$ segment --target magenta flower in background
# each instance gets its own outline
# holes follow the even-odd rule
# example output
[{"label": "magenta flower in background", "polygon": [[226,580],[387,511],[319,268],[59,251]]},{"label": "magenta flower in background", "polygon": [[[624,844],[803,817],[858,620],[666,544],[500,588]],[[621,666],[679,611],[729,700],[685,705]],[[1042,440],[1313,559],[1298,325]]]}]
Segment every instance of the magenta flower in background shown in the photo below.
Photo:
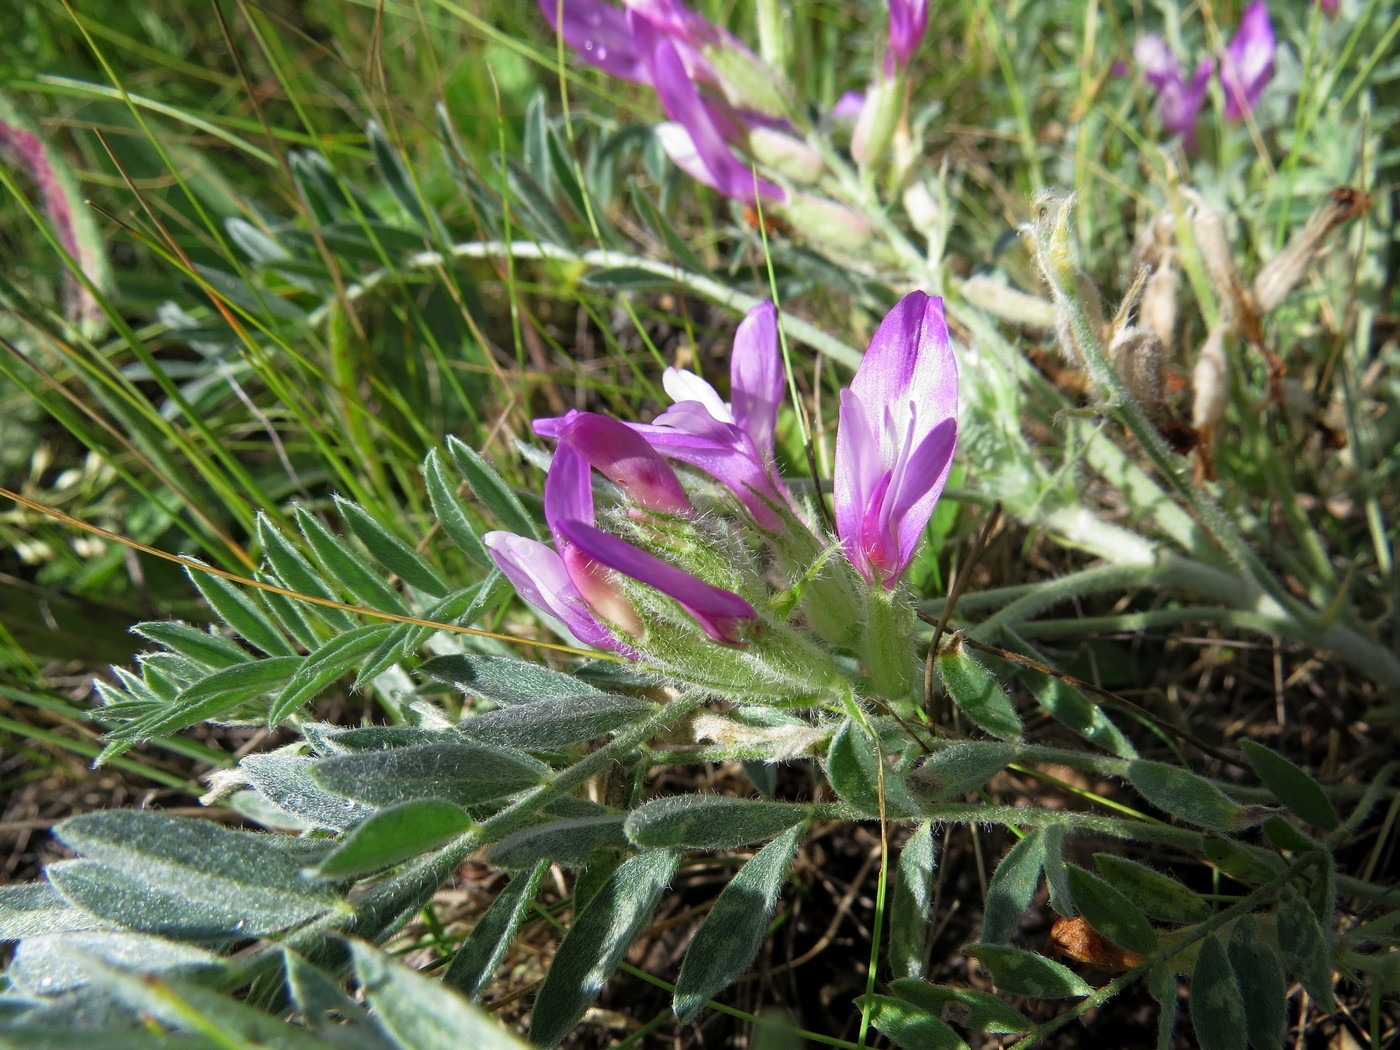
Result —
[{"label": "magenta flower in background", "polygon": [[741,644],[741,623],[758,615],[747,601],[730,591],[714,586],[595,526],[590,466],[620,486],[638,510],[687,515],[693,510],[670,466],[635,432],[622,423],[596,414],[573,412],[559,419],[539,420],[537,430],[560,439],[547,476],[544,497],[545,518],[558,552],[536,541],[499,531],[488,533],[483,539],[493,560],[527,602],[561,620],[579,640],[636,658],[638,653],[617,640],[610,626],[637,637],[644,626],[613,573],[625,575],[669,595],[717,642]]},{"label": "magenta flower in background", "polygon": [[841,391],[833,495],[837,531],[855,568],[871,583],[893,588],[911,559],[946,482],[956,441],[958,381],[941,299],[915,291],[901,300],[880,324],[849,389]]},{"label": "magenta flower in background", "polygon": [[779,203],[786,201],[788,195],[781,187],[767,180],[756,178],[749,166],[737,157],[726,140],[741,137],[742,133],[736,123],[719,105],[706,102],[702,97],[675,45],[651,24],[634,13],[631,17],[635,40],[642,54],[661,102],[672,122],[657,126],[657,135],[668,154],[677,165],[698,181],[735,200],[752,205],[758,195]]},{"label": "magenta flower in background", "polygon": [[638,83],[651,83],[649,72],[634,44],[626,10],[600,0],[540,0],[540,8],[553,29],[582,60],[617,78]]},{"label": "magenta flower in background", "polygon": [[773,468],[774,432],[785,386],[778,336],[777,312],[772,303],[763,303],[750,310],[736,332],[731,357],[731,401],[727,404],[709,383],[689,371],[668,367],[662,384],[676,404],[650,424],[632,426],[660,454],[701,470],[727,486],[747,508],[761,528],[777,532],[784,523],[773,507],[789,500]]},{"label": "magenta flower in background", "polygon": [[1157,91],[1157,112],[1165,131],[1170,135],[1181,135],[1188,149],[1194,147],[1198,116],[1205,99],[1208,82],[1214,67],[1211,59],[1202,59],[1188,82],[1183,78],[1180,64],[1160,36],[1150,35],[1139,38],[1134,47],[1134,55],[1147,83]]},{"label": "magenta flower in background", "polygon": [[1265,0],[1255,0],[1246,9],[1221,61],[1220,77],[1226,98],[1226,117],[1231,120],[1239,120],[1252,111],[1273,73],[1276,43]]},{"label": "magenta flower in background", "polygon": [[887,77],[893,75],[896,69],[902,70],[906,68],[920,45],[927,29],[928,15],[928,0],[889,0],[889,26],[888,47],[885,59],[884,70]]}]

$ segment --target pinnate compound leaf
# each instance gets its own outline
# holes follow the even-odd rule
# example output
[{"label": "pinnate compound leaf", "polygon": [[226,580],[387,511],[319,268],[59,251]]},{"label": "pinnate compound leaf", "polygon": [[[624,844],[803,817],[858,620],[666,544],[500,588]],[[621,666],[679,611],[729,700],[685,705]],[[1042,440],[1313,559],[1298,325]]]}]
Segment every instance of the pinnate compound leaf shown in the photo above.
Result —
[{"label": "pinnate compound leaf", "polygon": [[920,805],[908,787],[888,766],[882,766],[875,741],[853,720],[847,720],[834,736],[828,750],[826,768],[828,780],[840,799],[865,816],[875,818],[883,815],[890,818],[913,816],[920,811]]},{"label": "pinnate compound leaf", "polygon": [[1194,892],[1173,878],[1139,863],[1108,853],[1096,853],[1094,857],[1097,867],[1105,880],[1146,914],[1165,922],[1185,924],[1205,921],[1212,914],[1210,906]]},{"label": "pinnate compound leaf", "polygon": [[548,862],[542,860],[530,871],[516,876],[475,923],[470,934],[462,942],[443,976],[444,983],[474,1000],[478,998],[507,952],[549,866]]},{"label": "pinnate compound leaf", "polygon": [[101,923],[89,914],[70,905],[46,883],[38,882],[18,885],[0,886],[0,942],[17,940],[41,934],[54,934],[88,930],[100,927]]},{"label": "pinnate compound leaf", "polygon": [[1298,766],[1266,747],[1253,741],[1242,741],[1241,748],[1254,771],[1279,801],[1303,821],[1328,831],[1334,830],[1340,822],[1336,812],[1320,785]]},{"label": "pinnate compound leaf", "polygon": [[494,565],[467,510],[466,505],[455,491],[456,485],[448,481],[440,452],[435,449],[430,451],[423,465],[422,471],[434,517],[448,538],[473,561],[484,568],[493,569]]},{"label": "pinnate compound leaf", "polygon": [[936,855],[931,824],[923,823],[914,831],[901,850],[894,882],[889,925],[890,933],[889,957],[891,970],[895,977],[916,978],[924,974]]},{"label": "pinnate compound leaf", "polygon": [[553,821],[533,826],[508,835],[490,849],[487,855],[489,863],[507,870],[529,869],[543,860],[549,860],[569,868],[583,867],[599,849],[626,850],[629,844],[624,828],[625,814],[606,814]]},{"label": "pinnate compound leaf", "polygon": [[305,658],[269,708],[268,727],[273,728],[318,695],[338,679],[356,670],[361,658],[373,652],[399,628],[394,624],[376,623],[356,627],[339,634]]},{"label": "pinnate compound leaf", "polygon": [[375,1023],[399,1050],[525,1050],[524,1045],[496,1021],[436,980],[426,978],[401,965],[370,945],[357,941],[350,944],[356,977],[373,1012]]},{"label": "pinnate compound leaf", "polygon": [[1202,942],[1191,980],[1190,1012],[1198,1043],[1202,1050],[1247,1050],[1247,1035],[1245,1010],[1240,988],[1225,949],[1218,936],[1211,934]]},{"label": "pinnate compound leaf", "polygon": [[902,979],[892,982],[891,990],[899,998],[921,1008],[945,1021],[950,1021],[966,1028],[997,1034],[1012,1034],[1030,1031],[1035,1026],[1028,1018],[996,996],[979,990],[936,985],[913,979]]},{"label": "pinnate compound leaf", "polygon": [[382,579],[355,550],[341,538],[336,536],[310,512],[299,505],[294,509],[297,525],[324,571],[356,603],[366,608],[408,616],[411,611],[401,596]]},{"label": "pinnate compound leaf", "polygon": [[1155,952],[1157,945],[1156,933],[1143,913],[1127,897],[1105,881],[1080,867],[1070,864],[1067,868],[1068,881],[1074,902],[1085,920],[1100,934],[1115,945],[1143,955]]},{"label": "pinnate compound leaf", "polygon": [[990,973],[997,988],[1009,993],[1040,998],[1060,998],[1081,997],[1091,994],[1092,988],[1065,966],[1029,951],[1002,945],[979,944],[966,947],[964,951],[979,961]]},{"label": "pinnate compound leaf", "polygon": [[1253,1050],[1279,1050],[1286,1021],[1286,1002],[1287,990],[1283,968],[1275,948],[1258,935],[1258,922],[1248,913],[1237,920],[1230,934],[1227,950],[1230,965],[1239,983],[1244,1009],[1248,1040]]},{"label": "pinnate compound leaf", "polygon": [[922,1008],[903,999],[880,995],[872,995],[859,1000],[862,1006],[869,1005],[871,1022],[874,1028],[902,1050],[968,1050],[967,1045],[955,1031],[936,1016]]},{"label": "pinnate compound leaf", "polygon": [[720,894],[697,931],[685,955],[674,993],[673,1011],[679,1022],[689,1023],[708,1000],[721,992],[745,972],[762,946],[768,918],[775,908],[788,866],[806,828],[796,825],[772,841],[746,862]]},{"label": "pinnate compound leaf", "polygon": [[1015,931],[1027,909],[1039,883],[1044,857],[1042,833],[1038,828],[1029,833],[1009,851],[998,866],[988,886],[982,940],[984,944],[1004,943]]},{"label": "pinnate compound leaf", "polygon": [[[322,576],[285,536],[264,517],[260,515],[257,526],[257,537],[267,564],[279,583],[294,592],[336,602],[338,597]],[[290,615],[316,618],[339,630],[348,630],[358,623],[347,611],[328,606],[319,605],[300,614],[303,603],[292,603],[284,595],[268,594],[274,607],[291,605]]]},{"label": "pinnate compound leaf", "polygon": [[455,654],[429,659],[418,668],[419,672],[435,680],[455,686],[469,695],[482,698],[504,707],[529,704],[545,700],[569,698],[600,691],[578,678],[526,661],[500,657]]},{"label": "pinnate compound leaf", "polygon": [[254,660],[213,672],[182,691],[172,705],[112,730],[109,735],[114,742],[132,742],[176,732],[202,721],[211,720],[229,710],[283,688],[305,661],[300,656],[283,656]]},{"label": "pinnate compound leaf", "polygon": [[218,617],[249,644],[269,656],[295,655],[295,650],[274,620],[255,600],[222,578],[187,567],[187,574],[201,595]]},{"label": "pinnate compound leaf", "polygon": [[1213,784],[1189,770],[1164,763],[1136,759],[1128,765],[1127,776],[1132,785],[1154,806],[1193,825],[1224,834],[1241,830],[1264,819],[1267,813],[1239,805],[1231,800]]},{"label": "pinnate compound leaf", "polygon": [[659,847],[680,846],[699,849],[730,849],[767,840],[805,820],[808,814],[807,807],[795,804],[712,795],[691,794],[658,798],[644,804],[629,815],[625,825],[628,838],[639,847]]},{"label": "pinnate compound leaf", "polygon": [[951,645],[938,655],[939,671],[945,687],[959,707],[971,721],[986,732],[1001,739],[1014,742],[1021,738],[1023,727],[1021,720],[1008,696],[989,671],[979,663],[960,645]]},{"label": "pinnate compound leaf", "polygon": [[433,799],[423,799],[403,803],[380,810],[353,829],[339,846],[314,869],[315,878],[335,880],[364,875],[394,865],[442,846],[472,829],[475,823],[461,808],[449,802]]},{"label": "pinnate compound leaf", "polygon": [[403,540],[392,533],[363,508],[357,504],[337,496],[334,503],[346,526],[380,565],[404,583],[434,598],[442,598],[448,589],[440,574],[429,565],[425,559]]},{"label": "pinnate compound leaf", "polygon": [[495,517],[502,529],[533,539],[541,539],[538,526],[511,488],[480,454],[454,436],[447,439],[448,451],[461,474],[465,477],[474,493]]},{"label": "pinnate compound leaf", "polygon": [[551,750],[608,733],[649,716],[658,709],[655,704],[641,699],[596,692],[586,692],[581,695],[544,699],[531,703],[502,708],[472,717],[460,723],[457,728],[465,736],[525,751]]},{"label": "pinnate compound leaf", "polygon": [[549,768],[522,755],[477,744],[443,742],[398,748],[386,751],[360,752],[335,756],[319,761],[312,773],[314,780],[327,790],[375,806],[388,806],[416,799],[442,799],[465,807],[482,804],[542,783]]},{"label": "pinnate compound leaf", "polygon": [[1298,981],[1322,1010],[1329,1013],[1335,1010],[1332,974],[1332,953],[1323,930],[1310,905],[1293,886],[1286,886],[1281,896],[1278,912],[1278,935],[1280,950]]},{"label": "pinnate compound leaf", "polygon": [[628,860],[593,894],[563,938],[548,973],[536,997],[531,1020],[531,1041],[538,1046],[553,1047],[561,1041],[593,1002],[629,947],[649,922],[660,897],[669,884],[679,862],[679,853],[667,850],[651,850]]}]

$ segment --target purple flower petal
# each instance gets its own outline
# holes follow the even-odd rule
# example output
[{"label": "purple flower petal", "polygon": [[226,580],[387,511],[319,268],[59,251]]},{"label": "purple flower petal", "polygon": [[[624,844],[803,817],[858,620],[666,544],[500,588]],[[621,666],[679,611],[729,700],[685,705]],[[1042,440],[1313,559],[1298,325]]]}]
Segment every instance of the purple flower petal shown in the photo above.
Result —
[{"label": "purple flower petal", "polygon": [[946,481],[956,434],[957,373],[940,299],[916,291],[907,296],[881,321],[849,390],[842,391],[833,494],[837,531],[857,569],[871,582],[892,588],[910,560]]},{"label": "purple flower petal", "polygon": [[1220,77],[1227,101],[1226,115],[1229,120],[1239,120],[1252,111],[1272,75],[1276,43],[1265,0],[1255,0],[1245,11],[1221,61]]},{"label": "purple flower petal", "polygon": [[667,113],[685,131],[683,136],[673,127],[663,131],[664,125],[657,129],[661,143],[679,166],[698,181],[735,200],[752,204],[758,194],[779,203],[786,201],[787,193],[774,183],[756,178],[750,168],[736,157],[726,142],[721,124],[731,122],[712,111],[702,99],[675,46],[641,18],[633,14],[631,21],[635,40],[647,64],[651,79]]},{"label": "purple flower petal", "polygon": [[526,602],[561,621],[575,637],[586,644],[636,655],[619,641],[594,615],[570,576],[560,555],[543,543],[504,531],[492,531],[482,538],[492,559]]},{"label": "purple flower petal", "polygon": [[1182,78],[1180,65],[1160,36],[1145,36],[1136,41],[1134,55],[1148,84],[1157,91],[1157,112],[1165,131],[1170,135],[1181,135],[1188,149],[1194,148],[1198,117],[1204,102],[1209,79],[1214,67],[1211,59],[1203,59],[1198,65],[1189,83]]},{"label": "purple flower petal", "polygon": [[779,342],[776,307],[770,302],[765,302],[751,309],[736,331],[731,358],[731,389],[732,421],[749,435],[761,456],[768,459],[773,452],[776,421],[783,397],[785,380]]},{"label": "purple flower petal", "polygon": [[597,0],[539,0],[541,10],[553,29],[562,36],[565,42],[584,62],[593,65],[618,78],[639,83],[650,83],[647,67],[635,46],[626,10]]},{"label": "purple flower petal", "polygon": [[727,644],[740,644],[739,621],[757,618],[757,613],[749,603],[737,594],[711,585],[623,540],[583,522],[561,522],[561,529],[571,548],[593,562],[607,567],[657,589],[677,601],[685,611],[695,619],[711,638]]},{"label": "purple flower petal", "polygon": [[671,514],[683,514],[693,510],[673,469],[638,433],[620,421],[593,413],[572,413],[559,430],[560,452],[570,448],[625,492],[632,502],[643,508]]},{"label": "purple flower petal", "polygon": [[[927,28],[928,12],[927,0],[889,0],[889,52],[886,63],[900,69],[906,68],[921,43]],[[894,69],[887,69],[886,73],[892,73]]]}]

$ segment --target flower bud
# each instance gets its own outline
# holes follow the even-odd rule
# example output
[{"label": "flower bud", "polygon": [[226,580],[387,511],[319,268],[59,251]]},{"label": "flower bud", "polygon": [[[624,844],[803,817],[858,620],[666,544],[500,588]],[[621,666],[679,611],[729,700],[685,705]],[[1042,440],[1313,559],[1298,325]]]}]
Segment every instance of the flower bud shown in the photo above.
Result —
[{"label": "flower bud", "polygon": [[1178,314],[1179,274],[1169,261],[1165,261],[1155,268],[1146,281],[1139,307],[1139,325],[1153,334],[1167,352],[1174,345]]},{"label": "flower bud", "polygon": [[862,172],[872,177],[878,174],[890,161],[890,148],[896,129],[903,114],[904,104],[903,92],[899,80],[878,77],[868,90],[852,136],[851,152]]},{"label": "flower bud", "polygon": [[1223,332],[1221,326],[1212,330],[1199,352],[1193,375],[1193,393],[1192,426],[1201,431],[1212,431],[1223,421],[1229,397],[1228,364],[1224,353]]},{"label": "flower bud", "polygon": [[814,183],[825,170],[825,162],[820,153],[797,136],[759,125],[749,129],[746,139],[749,152],[762,164],[773,169],[790,180],[800,183]]},{"label": "flower bud", "polygon": [[851,208],[825,198],[794,193],[785,205],[770,208],[809,241],[831,250],[857,258],[867,263],[882,263],[888,253],[877,239],[870,222]]}]

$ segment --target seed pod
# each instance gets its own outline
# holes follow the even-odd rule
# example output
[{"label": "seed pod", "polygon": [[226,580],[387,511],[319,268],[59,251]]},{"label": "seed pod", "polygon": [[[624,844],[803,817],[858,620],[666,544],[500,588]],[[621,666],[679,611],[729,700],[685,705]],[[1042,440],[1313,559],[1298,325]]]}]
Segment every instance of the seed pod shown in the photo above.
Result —
[{"label": "seed pod", "polygon": [[963,283],[962,290],[965,299],[973,305],[1021,327],[1035,329],[1051,329],[1055,327],[1056,316],[1053,304],[1047,300],[1021,291],[991,277],[979,274],[969,278]]},{"label": "seed pod", "polygon": [[1323,252],[1332,233],[1347,221],[1367,211],[1372,203],[1370,195],[1361,190],[1342,186],[1330,192],[1325,203],[1279,253],[1257,275],[1252,288],[1255,305],[1260,315],[1267,314],[1277,307],[1298,283]]},{"label": "seed pod", "polygon": [[1146,283],[1139,308],[1139,326],[1156,336],[1165,352],[1169,354],[1174,346],[1178,319],[1178,302],[1179,274],[1168,258],[1164,259],[1151,274]]},{"label": "seed pod", "polygon": [[1202,431],[1212,431],[1223,421],[1229,393],[1228,368],[1223,345],[1224,332],[1220,326],[1212,330],[1199,353],[1193,373],[1193,400],[1192,425]]},{"label": "seed pod", "polygon": [[1236,266],[1226,231],[1223,216],[1194,191],[1187,190],[1186,194],[1192,202],[1192,228],[1201,257],[1233,329],[1251,344],[1260,344],[1262,339],[1255,313]]}]

